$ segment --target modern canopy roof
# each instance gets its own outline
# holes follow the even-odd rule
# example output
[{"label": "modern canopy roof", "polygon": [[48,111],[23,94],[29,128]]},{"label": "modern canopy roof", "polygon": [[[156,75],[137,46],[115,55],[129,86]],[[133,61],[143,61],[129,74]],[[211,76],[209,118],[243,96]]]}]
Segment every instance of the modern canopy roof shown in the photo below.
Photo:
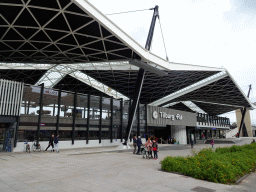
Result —
[{"label": "modern canopy roof", "polygon": [[[187,101],[195,102],[208,113],[216,115],[244,106],[253,107],[239,87],[225,69],[175,63],[169,62],[153,54],[145,49],[119,28],[110,20],[87,1],[83,0],[3,0],[0,6],[0,63],[0,74],[2,78],[15,80],[37,85],[45,83],[46,87],[58,88],[61,83],[66,85],[62,88],[72,91],[77,90],[83,93],[99,94],[103,93],[113,97],[127,99],[131,97],[133,93],[139,67],[144,66],[147,71],[141,95],[140,102],[160,106],[167,105],[172,102]],[[154,69],[163,71],[169,75],[161,76]],[[134,62],[135,59],[144,62],[139,65]]]}]

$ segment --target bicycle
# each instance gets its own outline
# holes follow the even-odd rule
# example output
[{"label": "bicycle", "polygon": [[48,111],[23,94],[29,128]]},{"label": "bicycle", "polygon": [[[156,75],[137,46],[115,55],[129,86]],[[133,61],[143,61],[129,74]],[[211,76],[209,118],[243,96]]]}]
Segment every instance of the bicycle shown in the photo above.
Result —
[{"label": "bicycle", "polygon": [[32,146],[33,151],[36,152],[34,151],[39,151],[40,152],[41,151],[41,147],[39,143],[38,145],[35,140]]},{"label": "bicycle", "polygon": [[29,152],[30,154],[30,146],[28,142],[26,140],[25,142],[24,145],[25,143],[26,152]]}]

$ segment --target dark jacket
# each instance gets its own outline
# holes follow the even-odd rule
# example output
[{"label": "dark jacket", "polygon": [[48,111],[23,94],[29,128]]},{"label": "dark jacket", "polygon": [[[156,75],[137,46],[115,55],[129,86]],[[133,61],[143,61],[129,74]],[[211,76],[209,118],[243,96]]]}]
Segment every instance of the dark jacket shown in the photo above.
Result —
[{"label": "dark jacket", "polygon": [[138,138],[137,141],[137,146],[141,146],[142,144],[141,138]]},{"label": "dark jacket", "polygon": [[49,140],[49,143],[52,144],[53,144],[54,137],[53,139],[52,135]]},{"label": "dark jacket", "polygon": [[157,142],[153,142],[153,143],[152,147],[155,148],[155,146],[158,151],[158,143]]},{"label": "dark jacket", "polygon": [[58,137],[55,137],[54,139],[54,143],[57,144],[58,142]]},{"label": "dark jacket", "polygon": [[133,145],[137,145],[137,139],[133,138]]}]

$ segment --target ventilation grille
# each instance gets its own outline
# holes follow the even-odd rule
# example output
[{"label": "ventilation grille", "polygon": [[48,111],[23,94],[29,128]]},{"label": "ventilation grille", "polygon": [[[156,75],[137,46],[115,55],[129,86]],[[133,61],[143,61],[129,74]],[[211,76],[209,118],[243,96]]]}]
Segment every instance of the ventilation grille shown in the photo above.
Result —
[{"label": "ventilation grille", "polygon": [[12,81],[1,79],[0,80],[0,115],[13,116],[19,116],[20,114],[20,110],[23,93],[24,83],[23,83]]}]

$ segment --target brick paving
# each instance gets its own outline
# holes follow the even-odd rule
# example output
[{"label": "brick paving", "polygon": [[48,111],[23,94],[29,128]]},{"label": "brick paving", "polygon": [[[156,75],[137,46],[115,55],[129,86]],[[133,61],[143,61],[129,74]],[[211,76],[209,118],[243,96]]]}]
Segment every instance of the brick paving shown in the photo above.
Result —
[{"label": "brick paving", "polygon": [[[115,147],[96,148],[68,150],[61,150],[60,144],[60,153],[43,152],[19,153],[0,153],[0,191],[8,192],[17,191],[24,191],[28,192],[37,191],[99,191],[109,192],[118,191],[145,191],[149,192],[154,191],[199,191],[204,188],[204,191],[215,191],[219,192],[228,191],[255,191],[255,187],[256,175],[253,173],[238,185],[226,185],[213,183],[206,181],[199,180],[181,175],[160,171],[160,161],[167,156],[184,156],[193,154],[189,145],[160,145],[159,160],[153,160],[143,159],[141,155],[133,155],[131,150],[122,150],[117,151]],[[195,151],[211,146],[204,144],[199,144],[194,146]],[[252,140],[245,139],[240,141],[236,144],[243,144],[248,143]],[[216,144],[215,147],[231,146],[233,144]]]}]

